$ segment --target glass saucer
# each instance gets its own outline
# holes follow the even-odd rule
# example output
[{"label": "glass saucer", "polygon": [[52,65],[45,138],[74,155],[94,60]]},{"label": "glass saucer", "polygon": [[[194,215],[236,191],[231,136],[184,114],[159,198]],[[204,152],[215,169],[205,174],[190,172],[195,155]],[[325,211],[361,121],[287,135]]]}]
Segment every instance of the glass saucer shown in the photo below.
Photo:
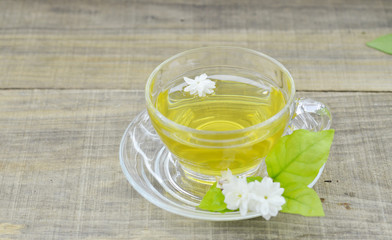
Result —
[{"label": "glass saucer", "polygon": [[[127,179],[134,189],[146,199],[156,206],[172,213],[191,218],[204,220],[217,221],[228,221],[249,219],[261,216],[261,214],[250,212],[245,216],[241,216],[239,212],[218,213],[202,210],[197,208],[202,196],[208,189],[208,185],[196,182],[185,177],[180,166],[173,159],[170,153],[160,139],[150,122],[149,115],[145,109],[135,117],[126,130],[122,138],[119,151],[121,167]],[[320,170],[318,175],[308,187],[312,187],[316,183],[324,168],[324,165]],[[262,175],[265,170],[261,167],[258,173]]]}]

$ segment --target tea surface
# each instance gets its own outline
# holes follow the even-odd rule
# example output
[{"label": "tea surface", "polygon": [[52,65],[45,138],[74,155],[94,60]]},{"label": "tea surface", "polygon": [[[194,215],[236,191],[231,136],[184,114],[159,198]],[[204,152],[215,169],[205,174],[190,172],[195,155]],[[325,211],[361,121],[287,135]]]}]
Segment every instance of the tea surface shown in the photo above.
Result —
[{"label": "tea surface", "polygon": [[263,84],[256,84],[252,85],[248,83],[220,80],[209,78],[216,82],[215,93],[204,97],[194,96],[174,88],[160,93],[155,104],[157,109],[167,118],[177,123],[194,129],[210,131],[226,131],[237,130],[252,126],[262,122],[270,118],[282,109],[286,103],[283,95],[277,88]]}]

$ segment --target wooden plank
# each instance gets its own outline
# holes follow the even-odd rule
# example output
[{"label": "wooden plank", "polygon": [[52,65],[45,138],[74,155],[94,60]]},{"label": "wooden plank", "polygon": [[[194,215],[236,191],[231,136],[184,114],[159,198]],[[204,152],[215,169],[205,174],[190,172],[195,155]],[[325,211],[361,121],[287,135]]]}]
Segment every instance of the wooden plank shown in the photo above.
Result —
[{"label": "wooden plank", "polygon": [[362,31],[345,31],[337,30],[320,32],[304,31],[289,32],[281,31],[270,32],[262,31],[247,33],[227,33],[218,31],[205,36],[196,34],[150,34],[120,35],[52,35],[48,34],[26,35],[0,35],[0,48],[5,49],[0,56],[0,88],[79,88],[94,89],[98,88],[125,89],[143,89],[148,76],[156,66],[167,58],[184,50],[205,46],[232,45],[255,49],[265,53],[281,61],[292,73],[295,79],[298,90],[392,91],[392,58],[388,55],[365,46],[365,42],[383,34],[383,31],[374,31],[369,34],[362,34]]},{"label": "wooden plank", "polygon": [[344,1],[339,0],[321,1],[297,0],[293,1],[275,0],[267,0],[263,1],[251,0],[240,1],[234,0],[200,1],[168,0],[132,0],[128,1],[108,0],[104,1],[88,0],[73,1],[49,0],[36,1],[24,0],[15,1],[11,0],[5,0],[0,2],[1,15],[0,28],[14,31],[22,29],[28,30],[43,29],[58,31],[64,31],[77,30],[84,31],[105,30],[109,31],[136,30],[147,32],[151,30],[155,33],[162,33],[168,30],[179,32],[187,31],[188,33],[197,30],[202,33],[211,30],[229,29],[238,31],[263,29],[272,31],[277,30],[293,31],[301,29],[322,30],[331,30],[336,29],[351,30],[355,29],[364,30],[379,28],[391,28],[390,12],[392,8],[392,3],[388,0],[375,0],[370,2],[366,0]]},{"label": "wooden plank", "polygon": [[392,234],[392,195],[390,191],[392,187],[390,152],[392,145],[392,125],[390,119],[392,112],[392,93],[352,93],[300,92],[299,96],[313,97],[328,104],[332,109],[336,134],[330,157],[325,170],[315,189],[323,200],[326,216],[321,218],[308,218],[294,215],[282,214],[268,222],[260,218],[236,222],[210,222],[188,219],[174,215],[156,207],[140,196],[127,182],[121,171],[118,160],[118,148],[122,134],[134,115],[144,108],[143,91],[121,90],[2,90],[0,97],[0,238],[25,239],[219,239],[389,239]]},{"label": "wooden plank", "polygon": [[378,91],[392,91],[392,58],[388,55],[367,47],[365,43],[377,37],[392,32],[392,21],[389,14],[392,10],[392,2],[387,0],[367,1],[328,1],[316,2],[304,0],[290,1],[216,1],[208,3],[176,0],[164,1],[102,1],[83,0],[79,1],[0,1],[0,88],[27,88],[142,89],[149,74],[163,60],[183,50],[204,46],[231,45],[251,48],[265,53],[281,61],[293,74],[299,90]]}]

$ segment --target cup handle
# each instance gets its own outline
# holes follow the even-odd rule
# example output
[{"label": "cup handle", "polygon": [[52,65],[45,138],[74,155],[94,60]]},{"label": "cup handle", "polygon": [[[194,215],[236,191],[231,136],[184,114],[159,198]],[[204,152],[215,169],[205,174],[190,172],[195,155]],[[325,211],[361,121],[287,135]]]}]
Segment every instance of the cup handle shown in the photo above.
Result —
[{"label": "cup handle", "polygon": [[[290,134],[294,131],[300,129],[304,129],[317,132],[318,131],[326,130],[330,128],[332,121],[332,117],[329,109],[326,105],[322,103],[309,98],[299,98],[295,100],[295,111],[287,129],[286,134]],[[313,187],[320,177],[324,169],[325,163],[320,169],[318,174],[314,180],[308,185],[309,189]]]},{"label": "cup handle", "polygon": [[293,116],[289,124],[288,131],[287,133],[290,134],[294,131],[300,129],[304,129],[316,132],[329,129],[331,125],[332,121],[332,116],[329,109],[326,105],[322,103],[309,98],[299,98],[295,100],[295,111]]}]

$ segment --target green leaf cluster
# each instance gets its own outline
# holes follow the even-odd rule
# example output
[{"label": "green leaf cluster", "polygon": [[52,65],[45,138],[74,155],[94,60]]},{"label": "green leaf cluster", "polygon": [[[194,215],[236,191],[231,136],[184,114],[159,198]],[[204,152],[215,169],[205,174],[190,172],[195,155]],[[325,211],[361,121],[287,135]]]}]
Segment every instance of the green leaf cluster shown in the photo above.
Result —
[{"label": "green leaf cluster", "polygon": [[[283,197],[286,201],[282,208],[282,212],[298,214],[305,216],[325,216],[320,199],[315,191],[307,186],[317,177],[320,168],[324,165],[327,160],[334,135],[334,130],[327,130],[319,132],[313,132],[306,130],[298,130],[289,135],[282,137],[270,152],[266,158],[266,163],[268,175],[272,178],[274,182],[279,182],[284,189]],[[224,202],[224,196],[220,189],[216,187],[216,182],[206,194],[199,206],[201,209],[220,212],[224,212],[228,211]],[[261,177],[247,177],[247,182],[258,181],[262,181]]]},{"label": "green leaf cluster", "polygon": [[282,137],[278,143],[271,151],[266,158],[266,163],[268,175],[276,182],[280,182],[281,186],[285,189],[283,195],[286,199],[286,203],[283,207],[282,212],[300,214],[306,216],[324,216],[324,214],[321,202],[316,192],[307,186],[317,177],[320,168],[324,165],[327,160],[334,135],[334,130],[327,130],[319,132],[313,132],[305,130],[297,130],[290,135]]}]

